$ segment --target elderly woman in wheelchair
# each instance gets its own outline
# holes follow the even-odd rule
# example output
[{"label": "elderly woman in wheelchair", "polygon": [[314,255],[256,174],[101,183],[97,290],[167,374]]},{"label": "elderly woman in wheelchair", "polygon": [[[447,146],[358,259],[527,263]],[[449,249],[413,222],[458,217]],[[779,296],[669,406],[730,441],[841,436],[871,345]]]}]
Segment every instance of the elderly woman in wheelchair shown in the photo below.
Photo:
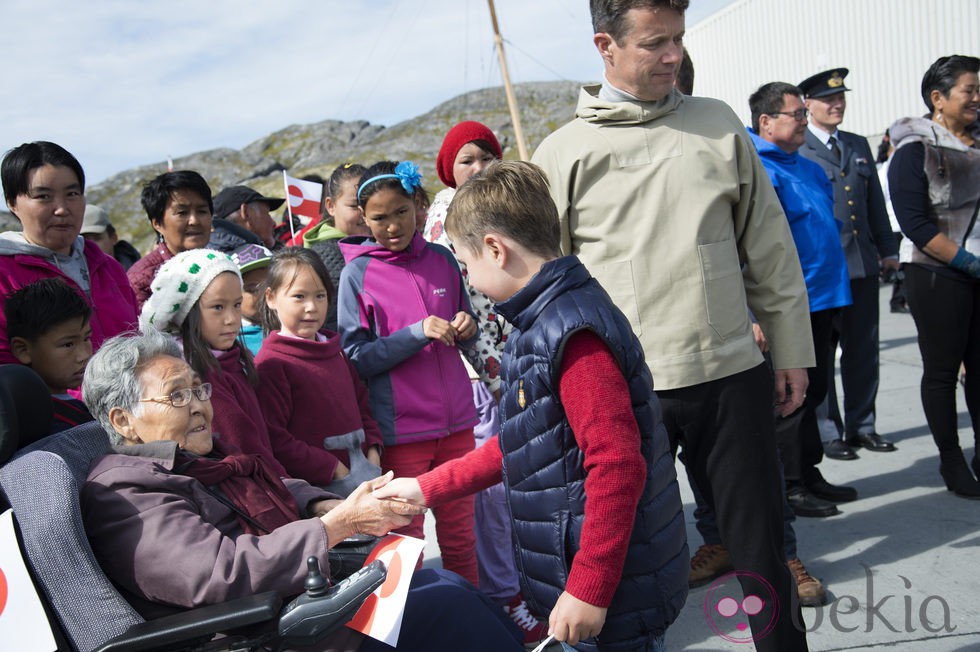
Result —
[{"label": "elderly woman in wheelchair", "polygon": [[[309,556],[327,568],[330,547],[355,534],[381,535],[408,523],[422,507],[374,498],[371,490],[388,482],[388,475],[363,484],[342,501],[300,480],[277,478],[256,455],[245,455],[222,444],[220,435],[211,433],[210,387],[193,372],[172,340],[155,332],[109,339],[90,361],[83,384],[83,398],[108,435],[114,452],[94,460],[80,495],[82,514],[91,546],[102,568],[144,616],[216,603],[268,590],[290,597],[303,592]],[[519,635],[499,608],[458,577],[443,571],[417,571],[408,595],[398,649],[421,650],[465,647],[470,650],[520,650]],[[393,648],[342,627],[321,643],[321,649],[372,651]]]}]

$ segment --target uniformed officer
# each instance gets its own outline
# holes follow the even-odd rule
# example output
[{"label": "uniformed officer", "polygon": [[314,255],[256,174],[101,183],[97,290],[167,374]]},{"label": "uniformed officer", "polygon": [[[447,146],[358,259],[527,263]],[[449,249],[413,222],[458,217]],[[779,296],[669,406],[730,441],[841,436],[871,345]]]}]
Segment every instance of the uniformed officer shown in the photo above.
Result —
[{"label": "uniformed officer", "polygon": [[[846,108],[844,79],[848,73],[848,68],[837,68],[815,74],[798,84],[804,95],[810,118],[804,144],[798,153],[820,164],[833,184],[835,217],[843,223],[841,237],[849,272],[853,303],[842,310],[839,331],[844,402],[844,438],[824,442],[825,455],[838,459],[856,459],[855,447],[879,452],[895,450],[895,446],[877,433],[875,426],[875,404],[879,381],[879,310],[878,295],[879,257],[886,270],[898,270],[898,244],[890,226],[872,152],[866,139],[856,134],[839,130]],[[836,412],[836,396],[828,393],[828,401],[835,401],[830,412]],[[833,364],[829,370],[833,378]]]}]

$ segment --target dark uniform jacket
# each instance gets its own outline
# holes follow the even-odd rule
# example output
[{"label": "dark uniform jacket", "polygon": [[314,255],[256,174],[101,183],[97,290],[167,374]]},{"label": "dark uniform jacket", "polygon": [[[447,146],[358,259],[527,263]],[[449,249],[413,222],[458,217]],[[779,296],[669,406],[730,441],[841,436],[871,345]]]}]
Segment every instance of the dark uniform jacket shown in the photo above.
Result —
[{"label": "dark uniform jacket", "polygon": [[819,164],[832,183],[834,194],[834,215],[843,225],[841,239],[851,279],[875,277],[879,274],[878,258],[898,255],[898,244],[890,226],[873,156],[867,140],[859,135],[838,130],[837,135],[842,159],[837,162],[831,151],[807,128],[805,142],[798,153]]}]

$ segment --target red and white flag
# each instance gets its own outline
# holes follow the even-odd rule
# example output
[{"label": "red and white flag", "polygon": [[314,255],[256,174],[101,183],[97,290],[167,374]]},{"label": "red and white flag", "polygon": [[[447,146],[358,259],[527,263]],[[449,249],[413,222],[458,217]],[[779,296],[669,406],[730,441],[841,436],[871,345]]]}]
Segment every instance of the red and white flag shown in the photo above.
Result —
[{"label": "red and white flag", "polygon": [[315,182],[298,179],[291,177],[283,171],[284,181],[288,210],[291,216],[297,216],[305,227],[312,220],[317,220],[320,215],[320,201],[322,190],[322,184]]},{"label": "red and white flag", "polygon": [[387,567],[387,579],[366,600],[347,626],[353,629],[393,647],[397,646],[409,586],[420,555],[425,546],[425,540],[390,533],[372,551],[365,562],[365,566],[376,559],[381,559]]},{"label": "red and white flag", "polygon": [[3,650],[15,650],[29,652],[54,652],[57,648],[41,602],[35,590],[21,555],[14,528],[12,510],[8,510],[0,515],[0,643]]}]

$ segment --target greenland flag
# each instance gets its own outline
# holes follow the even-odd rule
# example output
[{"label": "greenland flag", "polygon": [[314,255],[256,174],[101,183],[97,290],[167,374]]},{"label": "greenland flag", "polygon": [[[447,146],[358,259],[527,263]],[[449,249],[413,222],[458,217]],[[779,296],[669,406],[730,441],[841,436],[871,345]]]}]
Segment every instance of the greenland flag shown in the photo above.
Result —
[{"label": "greenland flag", "polygon": [[320,200],[323,184],[292,178],[283,171],[286,196],[290,215],[299,217],[304,226],[308,224],[313,220],[318,220],[320,213]]},{"label": "greenland flag", "polygon": [[31,580],[23,561],[17,541],[13,521],[13,511],[9,509],[0,516],[0,640],[2,649],[29,652],[55,652],[57,648],[41,602]]},{"label": "greenland flag", "polygon": [[393,647],[397,646],[398,639],[410,583],[420,555],[425,547],[425,540],[395,534],[390,534],[379,542],[368,556],[365,565],[377,559],[383,560],[387,568],[387,577],[383,584],[370,594],[347,626],[353,629]]}]

